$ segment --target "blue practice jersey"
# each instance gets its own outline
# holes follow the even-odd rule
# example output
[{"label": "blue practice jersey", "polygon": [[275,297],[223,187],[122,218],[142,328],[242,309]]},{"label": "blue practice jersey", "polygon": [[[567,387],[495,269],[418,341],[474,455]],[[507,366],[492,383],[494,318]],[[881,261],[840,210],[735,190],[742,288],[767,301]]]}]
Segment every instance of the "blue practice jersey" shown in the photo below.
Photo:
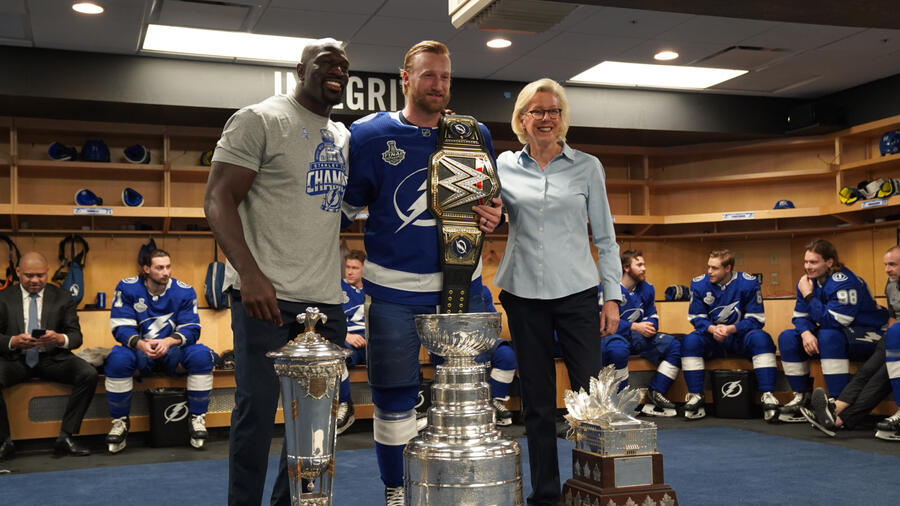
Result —
[{"label": "blue practice jersey", "polygon": [[887,324],[888,314],[886,309],[878,306],[870,293],[865,281],[845,267],[841,271],[835,272],[824,280],[816,280],[813,284],[812,299],[807,304],[798,290],[796,303],[792,320],[797,330],[815,332],[817,328],[835,329],[853,326],[879,328]]},{"label": "blue practice jersey", "polygon": [[365,331],[365,322],[364,307],[365,295],[362,288],[357,288],[341,279],[341,286],[343,294],[343,299],[342,303],[344,312],[347,320],[347,333],[363,334]]},{"label": "blue practice jersey", "polygon": [[[655,289],[651,283],[644,281],[636,284],[633,290],[629,291],[624,285],[620,284],[623,300],[619,307],[620,316],[618,328],[616,334],[629,337],[631,324],[637,322],[650,322],[658,331],[658,316],[655,304]],[[598,289],[598,301],[602,309],[603,300],[602,283]]]},{"label": "blue practice jersey", "polygon": [[707,274],[694,278],[691,283],[691,299],[687,318],[698,332],[705,332],[710,325],[735,325],[739,334],[743,334],[751,330],[762,329],[765,323],[765,314],[759,282],[755,276],[741,272],[733,272],[730,278],[723,284],[711,283]]},{"label": "blue practice jersey", "polygon": [[183,345],[195,344],[199,339],[201,328],[198,312],[198,305],[195,290],[188,284],[170,278],[165,291],[160,295],[151,295],[142,280],[136,276],[123,279],[117,284],[111,309],[111,329],[116,340],[124,346],[134,347],[133,339],[144,339],[149,340],[170,337],[183,340]]},{"label": "blue practice jersey", "polygon": [[[363,287],[368,295],[396,303],[418,305],[438,305],[442,279],[440,272],[438,235],[435,218],[428,212],[426,199],[428,162],[435,149],[439,129],[414,126],[401,121],[398,112],[386,113],[380,112],[358,120],[351,125],[350,156],[351,171],[344,199],[344,226],[348,225],[357,212],[367,205],[369,214],[365,226],[364,240],[367,256]],[[472,294],[481,294],[480,260],[473,277]],[[489,131],[480,125],[487,147],[493,159],[493,147]]]}]

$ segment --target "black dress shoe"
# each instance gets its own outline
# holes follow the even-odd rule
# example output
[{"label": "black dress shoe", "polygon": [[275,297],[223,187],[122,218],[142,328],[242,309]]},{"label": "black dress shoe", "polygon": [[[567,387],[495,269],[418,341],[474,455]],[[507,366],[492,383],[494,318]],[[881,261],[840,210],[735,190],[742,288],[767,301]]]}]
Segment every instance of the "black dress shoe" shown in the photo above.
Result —
[{"label": "black dress shoe", "polygon": [[54,444],[54,455],[59,456],[69,455],[76,456],[90,456],[90,450],[75,443],[71,436],[57,439]]},{"label": "black dress shoe", "polygon": [[8,438],[0,444],[0,461],[8,459],[12,457],[15,452],[15,448],[13,443],[11,439]]}]

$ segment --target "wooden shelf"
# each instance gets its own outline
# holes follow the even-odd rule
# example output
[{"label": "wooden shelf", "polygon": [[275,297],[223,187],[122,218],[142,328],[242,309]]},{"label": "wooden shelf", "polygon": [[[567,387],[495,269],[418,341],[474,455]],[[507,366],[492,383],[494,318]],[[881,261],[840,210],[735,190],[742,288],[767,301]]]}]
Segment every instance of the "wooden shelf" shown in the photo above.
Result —
[{"label": "wooden shelf", "polygon": [[886,155],[878,158],[874,158],[843,164],[838,167],[838,171],[844,171],[864,169],[868,169],[875,170],[897,168],[900,169],[900,154],[896,154],[892,155]]},{"label": "wooden shelf", "polygon": [[172,218],[196,218],[205,219],[205,213],[203,207],[170,207],[169,210],[168,216]]},{"label": "wooden shelf", "polygon": [[866,138],[878,137],[891,130],[900,129],[900,115],[897,115],[879,120],[854,126],[844,130],[836,132],[829,136],[833,138],[859,138],[868,137]]},{"label": "wooden shelf", "polygon": [[74,214],[75,207],[95,207],[93,206],[84,206],[45,204],[15,204],[12,208],[11,213],[19,215],[50,216],[77,216],[89,218],[139,217],[143,217],[164,218],[168,217],[168,209],[164,207],[137,207],[115,206],[95,206],[98,208],[107,208],[113,210],[111,215],[94,214],[78,215]]},{"label": "wooden shelf", "polygon": [[776,171],[748,174],[742,174],[718,176],[701,178],[663,180],[657,179],[649,181],[651,189],[668,189],[695,188],[699,186],[716,185],[728,185],[744,183],[760,183],[777,181],[789,179],[803,179],[827,177],[833,177],[834,172],[830,170],[812,169],[799,169],[788,171]]}]

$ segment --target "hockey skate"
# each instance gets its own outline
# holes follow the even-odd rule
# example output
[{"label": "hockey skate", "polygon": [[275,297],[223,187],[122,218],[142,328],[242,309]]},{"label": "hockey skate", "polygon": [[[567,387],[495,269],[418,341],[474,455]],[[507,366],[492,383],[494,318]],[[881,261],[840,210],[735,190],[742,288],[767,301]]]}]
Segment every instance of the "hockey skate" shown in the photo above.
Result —
[{"label": "hockey skate", "polygon": [[197,449],[202,449],[208,434],[205,423],[205,414],[195,415],[191,414],[189,423],[190,445]]},{"label": "hockey skate", "polygon": [[835,437],[836,433],[835,416],[835,409],[833,401],[827,397],[827,395],[822,388],[817,388],[811,395],[810,406],[801,406],[799,409],[804,418],[808,421],[817,429],[831,437]]},{"label": "hockey skate", "polygon": [[800,411],[800,407],[809,407],[810,401],[810,392],[794,392],[794,398],[779,409],[778,420],[782,422],[791,423],[801,423],[807,421]]},{"label": "hockey skate", "polygon": [[883,440],[892,441],[900,441],[900,409],[895,414],[879,423],[876,426],[877,430],[875,437]]},{"label": "hockey skate", "polygon": [[700,419],[705,417],[705,404],[703,394],[699,393],[688,393],[685,398],[684,413],[685,418],[690,419]]},{"label": "hockey skate", "polygon": [[505,402],[509,397],[504,398],[494,398],[490,401],[495,412],[495,424],[498,426],[508,426],[512,424],[512,412],[506,407]]},{"label": "hockey skate", "polygon": [[105,439],[105,441],[108,445],[108,449],[109,453],[114,454],[123,450],[126,446],[126,441],[130,426],[130,421],[128,417],[121,417],[112,420],[112,427]]},{"label": "hockey skate", "polygon": [[338,409],[336,417],[336,433],[341,434],[353,424],[355,420],[355,412],[352,400],[348,399],[348,401],[340,403]]},{"label": "hockey skate", "polygon": [[401,485],[397,487],[385,487],[385,506],[405,506],[405,496],[404,489]]},{"label": "hockey skate", "polygon": [[675,404],[668,399],[661,393],[652,389],[647,392],[646,401],[641,409],[642,413],[652,416],[667,417],[675,417],[677,413]]},{"label": "hockey skate", "polygon": [[763,411],[763,420],[769,423],[775,423],[777,420],[777,416],[779,411],[780,405],[777,399],[772,392],[764,392],[761,397],[760,401]]}]

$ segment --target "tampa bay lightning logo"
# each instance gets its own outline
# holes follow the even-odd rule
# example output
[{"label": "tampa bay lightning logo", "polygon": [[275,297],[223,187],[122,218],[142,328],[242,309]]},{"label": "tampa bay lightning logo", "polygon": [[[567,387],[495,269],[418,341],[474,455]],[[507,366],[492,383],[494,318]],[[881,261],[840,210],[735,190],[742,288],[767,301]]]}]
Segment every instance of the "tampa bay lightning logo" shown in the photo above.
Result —
[{"label": "tampa bay lightning logo", "polygon": [[183,402],[174,403],[168,406],[164,411],[164,422],[165,424],[178,422],[187,418],[189,412],[186,401],[181,401]]},{"label": "tampa bay lightning logo", "polygon": [[340,212],[342,199],[347,183],[347,173],[345,167],[345,160],[341,148],[336,145],[334,135],[329,129],[320,129],[322,142],[316,148],[314,161],[310,165],[307,175],[306,194],[311,195],[324,195],[321,209],[327,212]]},{"label": "tampa bay lightning logo", "polygon": [[468,124],[461,122],[454,122],[449,125],[449,129],[457,136],[460,138],[468,138],[472,132],[471,128]]},{"label": "tampa bay lightning logo", "polygon": [[732,398],[740,396],[742,392],[742,388],[740,380],[730,381],[721,386],[721,393],[723,398]]},{"label": "tampa bay lightning logo", "polygon": [[737,307],[739,300],[724,306],[719,306],[712,309],[709,313],[709,318],[717,324],[733,324],[740,320],[742,315],[741,311]]},{"label": "tampa bay lightning logo", "polygon": [[623,319],[633,323],[640,320],[644,313],[643,308],[637,307],[639,308],[634,308],[628,309],[622,312],[619,319]]},{"label": "tampa bay lightning logo", "polygon": [[457,257],[462,258],[468,255],[471,250],[473,246],[471,241],[467,237],[461,236],[457,236],[452,239],[452,246],[451,250]]},{"label": "tampa bay lightning logo", "polygon": [[401,223],[396,229],[395,233],[410,225],[422,227],[436,227],[436,222],[427,209],[427,183],[426,174],[427,168],[422,168],[406,176],[397,186],[393,195],[393,203],[396,214]]}]

